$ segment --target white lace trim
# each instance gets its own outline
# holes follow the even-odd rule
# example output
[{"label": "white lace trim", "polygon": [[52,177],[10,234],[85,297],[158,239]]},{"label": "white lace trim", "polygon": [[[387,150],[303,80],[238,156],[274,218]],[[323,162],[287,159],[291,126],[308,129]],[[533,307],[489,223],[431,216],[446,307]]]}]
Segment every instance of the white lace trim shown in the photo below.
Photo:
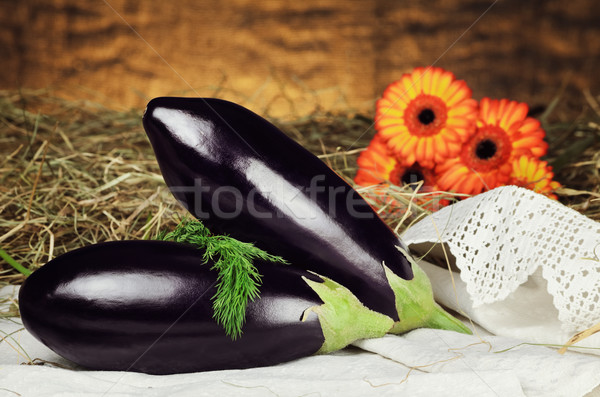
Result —
[{"label": "white lace trim", "polygon": [[406,244],[445,242],[456,259],[456,264],[475,306],[501,301],[526,281],[541,266],[543,277],[548,281],[548,291],[552,296],[564,329],[581,330],[600,322],[600,260],[597,255],[600,251],[600,224],[555,201],[526,189],[513,186],[506,186],[478,195],[442,209],[411,227],[402,237]]}]

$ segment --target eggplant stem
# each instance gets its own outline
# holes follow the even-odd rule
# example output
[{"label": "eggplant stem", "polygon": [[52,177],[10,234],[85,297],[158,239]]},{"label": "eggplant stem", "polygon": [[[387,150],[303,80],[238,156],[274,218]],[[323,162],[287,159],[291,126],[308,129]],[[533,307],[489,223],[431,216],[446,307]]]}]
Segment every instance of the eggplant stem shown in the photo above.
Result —
[{"label": "eggplant stem", "polygon": [[436,304],[436,308],[431,314],[426,324],[428,328],[440,329],[445,330],[451,330],[462,333],[468,334],[472,334],[472,330],[463,323]]},{"label": "eggplant stem", "polygon": [[302,277],[308,285],[316,292],[324,303],[321,305],[308,308],[303,314],[303,322],[311,311],[318,316],[324,336],[324,343],[316,354],[323,354],[339,350],[359,339],[382,337],[389,332],[395,322],[390,317],[366,308],[351,291],[335,281],[319,275],[325,281],[319,282]]},{"label": "eggplant stem", "polygon": [[448,313],[437,304],[434,299],[430,281],[425,273],[416,263],[412,263],[412,268],[414,276],[411,280],[405,280],[393,273],[388,267],[384,265],[385,272],[391,287],[394,292],[396,299],[396,305],[400,321],[396,322],[390,332],[393,334],[401,334],[417,328],[430,328],[450,330],[471,335],[472,331],[460,321]]},{"label": "eggplant stem", "polygon": [[26,268],[9,255],[7,252],[0,248],[0,257],[3,259],[16,270],[20,272],[22,274],[26,276],[27,276],[31,275],[32,271]]}]

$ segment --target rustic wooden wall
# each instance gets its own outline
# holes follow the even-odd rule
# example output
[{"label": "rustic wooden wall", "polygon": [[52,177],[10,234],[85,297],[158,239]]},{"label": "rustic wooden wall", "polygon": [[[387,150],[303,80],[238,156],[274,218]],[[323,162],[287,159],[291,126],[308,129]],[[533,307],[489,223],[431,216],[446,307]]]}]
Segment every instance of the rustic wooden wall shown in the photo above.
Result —
[{"label": "rustic wooden wall", "polygon": [[493,0],[305,0],[301,1],[249,0],[214,1],[186,0],[171,2],[132,0],[0,0],[0,88],[53,87],[63,96],[94,99],[115,107],[143,107],[149,97],[172,94],[219,96],[250,105],[256,110],[277,116],[304,114],[318,105],[325,109],[353,108],[370,111],[374,100],[387,84],[415,66],[436,63],[468,81],[476,96],[508,97],[537,104],[547,103],[557,92],[565,79],[569,78],[570,93],[577,97],[584,88],[598,94],[600,90],[600,2],[587,0],[500,0],[483,15]]}]

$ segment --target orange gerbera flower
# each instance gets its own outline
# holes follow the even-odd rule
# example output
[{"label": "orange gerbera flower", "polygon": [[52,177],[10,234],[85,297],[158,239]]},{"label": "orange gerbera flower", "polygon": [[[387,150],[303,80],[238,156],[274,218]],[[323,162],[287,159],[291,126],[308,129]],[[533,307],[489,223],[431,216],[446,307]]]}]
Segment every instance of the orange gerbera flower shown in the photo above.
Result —
[{"label": "orange gerbera flower", "polygon": [[371,186],[381,184],[388,181],[392,171],[396,167],[398,162],[395,157],[390,154],[384,140],[380,134],[376,134],[371,141],[367,149],[360,154],[357,161],[359,168],[354,180],[357,185],[364,186]]},{"label": "orange gerbera flower", "polygon": [[506,99],[496,100],[485,98],[480,101],[480,111],[476,131],[464,145],[459,155],[439,165],[436,170],[439,176],[438,185],[444,190],[454,191],[469,194],[474,194],[503,185],[509,182],[513,168],[512,161],[522,155],[537,157],[544,155],[547,149],[547,144],[543,141],[545,133],[537,120],[527,117],[528,107],[525,103],[520,103]]},{"label": "orange gerbera flower", "polygon": [[[410,165],[403,165],[387,146],[383,138],[380,134],[376,134],[366,150],[362,152],[357,161],[359,168],[354,180],[357,185],[364,186],[374,186],[378,185],[382,188],[373,190],[373,194],[366,195],[381,205],[388,205],[392,208],[397,207],[398,203],[391,197],[386,197],[386,189],[388,183],[399,186],[408,185],[414,190],[418,188],[420,193],[426,192],[430,192],[438,190],[434,182],[434,175],[432,171],[422,167],[417,163]],[[418,203],[430,208],[429,202],[434,203],[438,201],[423,197],[419,199]],[[447,200],[442,203],[434,205],[445,205]]]},{"label": "orange gerbera flower", "polygon": [[560,187],[560,183],[553,181],[554,175],[552,171],[552,167],[548,165],[546,161],[541,161],[537,159],[526,156],[522,156],[513,161],[513,170],[511,177],[510,184],[523,187],[545,195],[556,200],[558,198],[553,192]]},{"label": "orange gerbera flower", "polygon": [[375,127],[401,162],[405,164],[418,163],[429,169],[446,158],[452,158],[460,152],[462,145],[473,132],[477,115],[477,102],[471,98],[471,91],[463,80],[456,80],[452,73],[437,67],[418,67],[410,74],[405,74],[397,81],[388,86],[376,105]]},{"label": "orange gerbera flower", "polygon": [[417,163],[410,165],[403,164],[388,148],[381,134],[376,134],[365,151],[363,151],[357,160],[359,169],[355,177],[355,183],[362,186],[370,186],[390,182],[395,185],[401,186],[406,184],[413,185],[423,181],[423,189],[431,190],[433,186],[433,173],[428,169],[423,168]]}]

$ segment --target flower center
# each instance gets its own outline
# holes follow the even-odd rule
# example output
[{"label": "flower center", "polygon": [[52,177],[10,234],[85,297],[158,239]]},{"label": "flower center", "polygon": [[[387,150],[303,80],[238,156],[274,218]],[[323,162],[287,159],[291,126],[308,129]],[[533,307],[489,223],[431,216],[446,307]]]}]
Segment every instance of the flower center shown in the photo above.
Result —
[{"label": "flower center", "polygon": [[422,171],[418,169],[414,168],[408,168],[403,174],[400,179],[401,179],[402,183],[405,184],[409,185],[419,183],[417,182],[423,181],[425,177]]},{"label": "flower center", "polygon": [[497,147],[493,140],[488,139],[480,141],[477,145],[475,149],[475,153],[478,158],[485,160],[492,158],[496,154],[497,150]]},{"label": "flower center", "polygon": [[478,172],[489,172],[497,168],[508,161],[511,155],[512,147],[510,140],[506,132],[502,128],[495,126],[488,126],[486,125],[478,129],[472,138],[464,146],[461,155],[463,162],[468,167]]},{"label": "flower center", "polygon": [[432,177],[428,171],[423,169],[417,162],[415,164],[409,167],[402,166],[398,164],[390,174],[389,181],[398,186],[408,185],[413,190],[417,189],[421,184],[420,191],[427,191],[428,186],[426,186]]},{"label": "flower center", "polygon": [[435,120],[435,114],[433,110],[427,108],[425,109],[424,109],[419,113],[418,118],[421,123],[425,125],[427,125],[431,123]]},{"label": "flower center", "polygon": [[439,133],[445,125],[447,118],[447,108],[443,100],[436,96],[424,94],[420,94],[411,101],[405,109],[404,118],[405,124],[412,135],[423,136],[430,136]]}]

